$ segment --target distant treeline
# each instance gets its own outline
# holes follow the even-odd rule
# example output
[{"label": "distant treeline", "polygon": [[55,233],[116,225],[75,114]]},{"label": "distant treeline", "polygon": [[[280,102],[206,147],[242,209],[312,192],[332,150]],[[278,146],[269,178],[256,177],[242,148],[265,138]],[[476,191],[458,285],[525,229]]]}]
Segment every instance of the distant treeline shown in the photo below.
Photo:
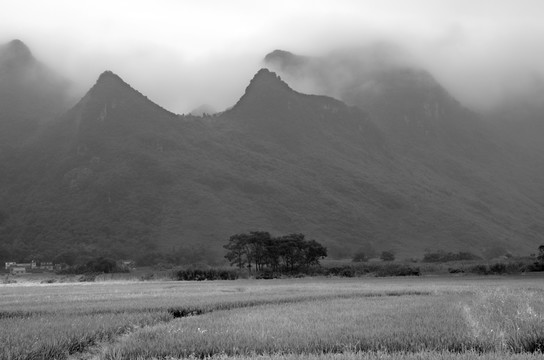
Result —
[{"label": "distant treeline", "polygon": [[440,251],[436,252],[431,252],[425,253],[422,262],[426,262],[430,263],[437,262],[465,261],[478,260],[482,260],[482,258],[476,255],[466,251],[461,251],[457,253],[449,252]]},{"label": "distant treeline", "polygon": [[297,233],[276,237],[272,237],[268,232],[260,231],[232,235],[224,248],[228,251],[224,258],[229,260],[230,264],[241,269],[245,267],[251,270],[260,271],[268,270],[273,272],[288,273],[306,271],[313,266],[319,265],[319,260],[327,257],[327,249],[315,240],[305,240],[304,234]]},{"label": "distant treeline", "polygon": [[84,264],[80,264],[72,266],[58,272],[60,274],[77,274],[100,273],[104,273],[106,274],[124,272],[129,272],[128,268],[120,267],[116,261],[112,259],[104,257],[100,257],[91,260]]}]

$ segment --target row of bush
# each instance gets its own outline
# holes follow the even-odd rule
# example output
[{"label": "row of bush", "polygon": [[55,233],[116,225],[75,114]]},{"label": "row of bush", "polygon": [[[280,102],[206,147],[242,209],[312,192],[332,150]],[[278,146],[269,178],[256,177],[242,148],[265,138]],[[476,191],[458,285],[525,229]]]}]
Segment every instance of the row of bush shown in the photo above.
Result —
[{"label": "row of bush", "polygon": [[172,276],[173,280],[186,281],[223,280],[234,280],[240,278],[245,278],[252,276],[258,279],[295,278],[309,276],[326,276],[349,277],[354,277],[374,275],[379,277],[396,276],[419,276],[421,273],[419,267],[414,267],[406,264],[392,263],[386,264],[365,264],[347,265],[335,267],[313,267],[309,271],[301,272],[283,273],[269,269],[251,273],[241,270],[207,268],[209,269],[198,269],[192,268],[173,271]]},{"label": "row of bush", "polygon": [[175,280],[184,281],[191,281],[214,280],[235,280],[240,277],[240,273],[238,270],[226,269],[216,269],[212,268],[210,269],[187,269],[179,270],[174,272],[173,277]]},{"label": "row of bush", "polygon": [[469,266],[461,267],[452,267],[448,269],[449,273],[469,273],[481,275],[494,275],[513,274],[517,274],[527,272],[531,272],[544,271],[544,264],[537,262],[530,264],[523,262],[510,262],[506,263],[484,264],[478,264]]},{"label": "row of bush", "polygon": [[353,277],[373,275],[378,277],[399,276],[417,276],[421,275],[420,268],[405,264],[394,263],[384,264],[373,264],[369,263],[367,264],[347,265],[339,267],[333,267],[326,270],[326,275],[346,277]]}]

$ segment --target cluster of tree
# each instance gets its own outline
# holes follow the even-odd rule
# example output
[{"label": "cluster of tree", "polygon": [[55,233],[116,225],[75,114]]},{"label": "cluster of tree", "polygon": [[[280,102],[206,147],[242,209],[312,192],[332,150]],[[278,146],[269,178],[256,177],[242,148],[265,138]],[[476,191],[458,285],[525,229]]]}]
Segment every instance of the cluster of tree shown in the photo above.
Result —
[{"label": "cluster of tree", "polygon": [[[371,255],[367,252],[363,250],[358,250],[355,254],[352,259],[353,262],[365,262],[376,256],[376,254]],[[382,261],[394,261],[395,259],[395,252],[391,250],[387,251],[382,251],[379,257]]]},{"label": "cluster of tree", "polygon": [[540,245],[538,248],[538,252],[536,255],[536,262],[534,262],[533,267],[533,271],[544,271],[544,245]]},{"label": "cluster of tree", "polygon": [[98,273],[104,273],[108,274],[110,273],[129,272],[126,268],[119,267],[116,261],[112,259],[104,257],[99,257],[86,262],[88,263],[76,265],[61,271],[61,273],[66,274],[75,274]]},{"label": "cluster of tree", "polygon": [[319,260],[327,256],[327,249],[314,240],[305,240],[304,234],[297,233],[276,237],[272,237],[268,232],[256,231],[248,234],[244,233],[240,234],[232,235],[224,248],[228,251],[224,258],[229,260],[230,264],[241,268],[246,267],[251,270],[253,268],[257,271],[270,270],[276,272],[293,272],[306,270],[315,265],[319,265]]}]

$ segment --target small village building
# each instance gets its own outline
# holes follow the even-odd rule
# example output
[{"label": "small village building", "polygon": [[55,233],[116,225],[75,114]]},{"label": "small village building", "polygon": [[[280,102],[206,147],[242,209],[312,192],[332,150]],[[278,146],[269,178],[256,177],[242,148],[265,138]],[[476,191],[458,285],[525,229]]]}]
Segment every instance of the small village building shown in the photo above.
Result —
[{"label": "small village building", "polygon": [[26,273],[26,268],[24,267],[11,267],[10,269],[10,273],[13,275],[24,274]]},{"label": "small village building", "polygon": [[54,271],[54,264],[51,262],[45,262],[37,263],[35,260],[30,263],[5,262],[5,269],[13,273],[13,269],[18,269],[16,273],[23,273],[20,269],[25,269],[24,273],[29,272]]},{"label": "small village building", "polygon": [[117,265],[120,269],[127,270],[133,270],[136,268],[136,264],[134,260],[119,260],[121,261],[117,261]]},{"label": "small village building", "polygon": [[13,267],[24,268],[28,270],[34,269],[36,267],[35,262],[31,262],[33,263],[16,263]]},{"label": "small village building", "polygon": [[41,262],[39,268],[43,270],[53,271],[54,269],[54,264],[51,262]]}]

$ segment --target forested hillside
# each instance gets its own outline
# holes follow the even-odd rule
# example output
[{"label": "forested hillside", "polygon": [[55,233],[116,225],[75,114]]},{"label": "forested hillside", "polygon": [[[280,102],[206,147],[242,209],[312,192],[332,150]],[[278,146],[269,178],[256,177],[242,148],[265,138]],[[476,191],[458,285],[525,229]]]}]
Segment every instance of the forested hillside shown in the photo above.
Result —
[{"label": "forested hillside", "polygon": [[[52,121],[39,126],[32,136],[0,151],[0,259],[52,259],[61,255],[82,259],[102,255],[118,258],[134,258],[150,263],[161,261],[166,253],[175,262],[223,262],[223,244],[233,234],[252,231],[269,231],[272,235],[302,233],[326,246],[331,257],[351,257],[358,249],[370,245],[379,251],[394,249],[400,257],[421,256],[425,250],[469,251],[485,256],[530,252],[539,244],[544,226],[543,178],[538,166],[540,157],[497,135],[478,115],[463,107],[425,71],[394,68],[373,77],[382,82],[380,96],[371,97],[351,91],[349,105],[328,96],[308,95],[295,91],[272,71],[263,68],[254,76],[236,104],[226,112],[200,116],[174,114],[153,103],[114,73],[105,71],[79,102]],[[16,116],[5,115],[0,121],[19,121]],[[304,66],[306,59],[297,59],[292,66]]]}]

